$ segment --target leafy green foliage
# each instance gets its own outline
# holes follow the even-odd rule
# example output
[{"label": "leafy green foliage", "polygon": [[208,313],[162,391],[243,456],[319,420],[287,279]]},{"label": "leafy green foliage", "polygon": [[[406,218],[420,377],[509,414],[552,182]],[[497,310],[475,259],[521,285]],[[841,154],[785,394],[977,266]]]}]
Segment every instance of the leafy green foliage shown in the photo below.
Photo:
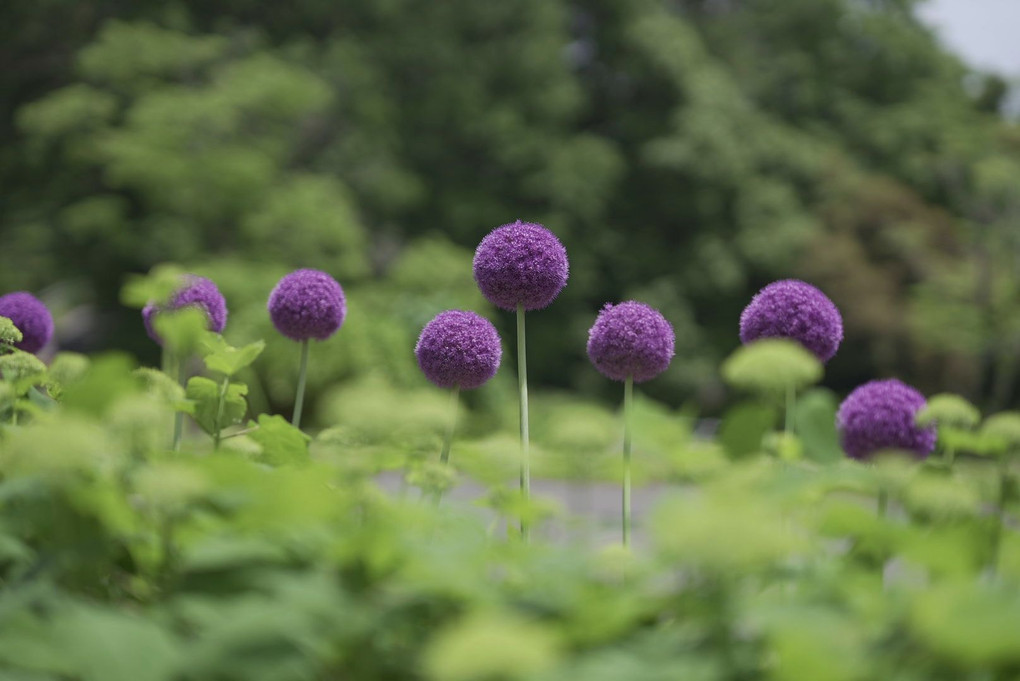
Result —
[{"label": "leafy green foliage", "polygon": [[193,405],[190,413],[201,428],[211,435],[215,434],[225,428],[242,422],[249,409],[245,397],[248,392],[247,386],[241,383],[232,383],[228,379],[218,382],[196,375],[188,380],[185,392],[187,398]]},{"label": "leafy green foliage", "polygon": [[973,428],[981,421],[981,415],[978,409],[961,396],[952,394],[939,394],[928,398],[925,408],[918,412],[916,419],[919,426],[928,426],[934,424],[963,428]]},{"label": "leafy green foliage", "polygon": [[722,366],[722,375],[727,382],[741,389],[764,394],[782,394],[788,389],[802,389],[821,380],[823,369],[821,362],[797,342],[787,339],[763,339],[738,348]]},{"label": "leafy green foliage", "polygon": [[0,316],[0,347],[7,346],[12,346],[22,341],[23,337],[21,332],[8,317]]}]

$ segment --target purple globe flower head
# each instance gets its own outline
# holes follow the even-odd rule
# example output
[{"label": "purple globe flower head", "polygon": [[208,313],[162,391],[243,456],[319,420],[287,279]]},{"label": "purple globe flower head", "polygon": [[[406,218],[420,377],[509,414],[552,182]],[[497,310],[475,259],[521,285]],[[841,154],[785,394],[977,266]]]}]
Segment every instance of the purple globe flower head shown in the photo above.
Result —
[{"label": "purple globe flower head", "polygon": [[28,292],[13,292],[0,297],[0,316],[9,318],[21,332],[23,336],[23,340],[15,345],[18,349],[34,354],[43,348],[51,339],[54,331],[54,324],[52,316],[45,304]]},{"label": "purple globe flower head", "polygon": [[162,311],[179,309],[189,306],[199,307],[206,316],[209,330],[219,334],[225,327],[228,312],[225,299],[214,282],[198,275],[188,274],[183,277],[183,284],[164,306],[149,302],[142,310],[143,323],[150,338],[160,345],[164,344],[155,329],[154,322],[157,315]]},{"label": "purple globe flower head", "polygon": [[643,382],[655,377],[667,369],[674,354],[675,338],[673,328],[660,312],[645,304],[634,301],[628,301],[616,305],[606,304],[589,331],[587,350],[590,360],[601,373],[613,380],[624,380],[630,376],[636,382]]},{"label": "purple globe flower head", "polygon": [[534,310],[546,307],[553,301],[566,284],[569,267],[565,248],[553,233],[541,225],[518,221],[497,228],[484,237],[477,248],[473,263],[474,277],[483,295],[492,303],[501,309],[514,310],[521,304],[525,310]]},{"label": "purple globe flower head", "polygon": [[501,340],[495,327],[486,319],[473,312],[458,310],[448,310],[437,315],[423,328],[415,348],[415,353],[419,367],[431,382],[442,388],[458,387],[462,389],[471,389],[479,387],[494,376],[500,365],[502,353]]},{"label": "purple globe flower head", "polygon": [[283,277],[274,288],[268,299],[268,310],[273,324],[280,333],[294,341],[303,341],[311,339],[326,340],[342,327],[346,314],[346,299],[341,285],[327,273],[312,269],[299,269]]},{"label": "purple globe flower head", "polygon": [[789,338],[800,343],[824,363],[834,356],[843,338],[843,327],[841,315],[830,299],[816,287],[798,280],[781,280],[769,284],[756,294],[741,314],[740,323],[740,336],[742,343],[746,344],[762,338]]},{"label": "purple globe flower head", "polygon": [[860,386],[850,393],[840,406],[835,420],[843,449],[853,459],[864,459],[881,450],[888,449],[909,451],[922,458],[931,453],[936,443],[936,431],[934,426],[920,428],[915,423],[915,415],[927,405],[924,396],[913,388],[895,379],[871,381]]}]

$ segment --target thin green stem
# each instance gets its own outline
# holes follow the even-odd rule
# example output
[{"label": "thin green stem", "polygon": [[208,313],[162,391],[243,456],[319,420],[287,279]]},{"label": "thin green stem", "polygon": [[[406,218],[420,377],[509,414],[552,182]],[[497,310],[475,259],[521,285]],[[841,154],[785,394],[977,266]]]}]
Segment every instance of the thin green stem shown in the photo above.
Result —
[{"label": "thin green stem", "polygon": [[888,491],[884,486],[879,489],[877,499],[877,516],[884,519],[887,513],[888,503]]},{"label": "thin green stem", "polygon": [[952,467],[955,460],[955,447],[946,447],[944,451],[944,461],[948,467]]},{"label": "thin green stem", "polygon": [[633,403],[633,376],[628,376],[625,381],[624,390],[624,427],[623,450],[624,467],[623,472],[622,505],[622,534],[624,547],[630,547],[631,523],[631,466]]},{"label": "thin green stem", "polygon": [[[525,502],[530,501],[530,454],[526,352],[525,313],[522,303],[517,305],[517,335],[520,423],[521,453],[520,488]],[[522,516],[520,528],[522,538],[526,543],[530,538],[530,529],[528,521]]]},{"label": "thin green stem", "polygon": [[229,386],[229,377],[225,376],[222,382],[218,396],[217,412],[214,424],[214,451],[219,449],[221,441],[222,421],[223,414],[226,396]]},{"label": "thin green stem", "polygon": [[990,574],[994,576],[998,571],[1001,553],[1002,538],[1004,531],[1006,508],[1008,500],[1009,481],[1008,479],[1010,463],[1009,454],[1004,454],[999,466],[999,486],[996,510],[997,516],[997,521],[994,527],[991,542],[989,569]]},{"label": "thin green stem", "polygon": [[301,344],[301,352],[299,374],[292,424],[299,429],[303,410],[306,383],[309,348],[309,339],[304,339]]},{"label": "thin green stem", "polygon": [[[173,451],[179,451],[183,434],[184,412],[177,410],[174,416],[174,424],[172,446]],[[171,362],[177,382],[184,387],[184,362],[182,357],[172,353]]]},{"label": "thin green stem", "polygon": [[[459,386],[454,386],[451,391],[450,404],[449,412],[450,416],[447,428],[444,437],[440,458],[440,463],[444,465],[448,464],[450,456],[452,441],[456,426],[459,397]],[[435,503],[438,505],[442,498],[444,492],[440,491],[436,495]]]},{"label": "thin green stem", "polygon": [[785,421],[784,432],[788,435],[793,434],[795,429],[795,417],[794,413],[795,397],[795,389],[793,384],[789,383],[786,388],[785,407]]},{"label": "thin green stem", "polygon": [[455,429],[457,416],[459,396],[459,386],[454,386],[451,391],[450,406],[450,418],[444,439],[440,459],[441,464],[447,464],[449,460],[452,441]]}]

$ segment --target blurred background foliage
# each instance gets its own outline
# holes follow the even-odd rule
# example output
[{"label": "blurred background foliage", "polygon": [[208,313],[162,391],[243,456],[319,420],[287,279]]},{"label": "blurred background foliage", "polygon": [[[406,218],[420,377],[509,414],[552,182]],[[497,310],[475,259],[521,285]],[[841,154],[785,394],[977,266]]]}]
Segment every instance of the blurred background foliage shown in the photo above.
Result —
[{"label": "blurred background foliage", "polygon": [[[844,313],[847,341],[828,369],[825,385],[840,392],[876,375],[896,375],[929,392],[952,389],[989,408],[1015,403],[1020,337],[1020,190],[1020,129],[998,113],[1006,91],[997,78],[973,73],[916,20],[913,0],[550,0],[411,2],[407,0],[302,0],[272,4],[227,0],[40,0],[0,5],[0,290],[29,289],[41,294],[57,313],[59,346],[74,350],[125,349],[154,364],[159,350],[146,339],[137,312],[118,304],[124,276],[170,260],[216,280],[231,306],[226,338],[238,344],[265,337],[270,343],[249,381],[253,409],[287,408],[293,392],[297,347],[273,333],[263,306],[277,278],[296,266],[326,269],[346,287],[351,311],[338,337],[314,348],[310,390],[322,425],[339,409],[373,407],[357,395],[423,389],[410,349],[421,326],[442,308],[472,308],[491,316],[510,341],[511,318],[487,306],[470,279],[472,249],[489,229],[518,218],[545,223],[565,241],[572,263],[569,285],[551,309],[529,316],[531,377],[547,387],[607,394],[616,389],[590,368],[584,356],[585,333],[603,302],[637,297],[661,308],[677,329],[677,361],[647,392],[676,406],[693,401],[712,414],[728,399],[716,367],[736,347],[738,314],[756,289],[774,278],[801,277],[825,289]],[[512,400],[511,379],[503,374],[495,390],[474,400]]]}]

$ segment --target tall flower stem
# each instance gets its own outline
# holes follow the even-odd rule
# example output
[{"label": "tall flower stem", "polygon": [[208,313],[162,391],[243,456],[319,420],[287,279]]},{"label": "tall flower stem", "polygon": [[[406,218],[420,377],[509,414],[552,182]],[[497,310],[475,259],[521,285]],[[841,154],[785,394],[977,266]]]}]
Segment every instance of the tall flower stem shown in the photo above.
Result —
[{"label": "tall flower stem", "polygon": [[307,339],[301,341],[301,350],[299,374],[295,403],[292,422],[294,427],[300,428],[300,424],[303,410],[305,389],[306,387],[307,367],[309,350],[309,340]]},{"label": "tall flower stem", "polygon": [[[526,503],[530,499],[530,452],[526,352],[525,315],[523,304],[517,304],[517,335],[520,423],[521,455],[520,489]],[[530,529],[528,521],[522,516],[520,527],[521,535],[526,543],[530,538]]]},{"label": "tall flower stem", "polygon": [[219,449],[221,441],[222,425],[222,419],[225,403],[226,396],[229,388],[230,381],[229,376],[225,376],[222,382],[218,396],[217,411],[214,426],[215,426],[214,441],[214,451]]},{"label": "tall flower stem", "polygon": [[[460,386],[454,386],[451,391],[449,414],[449,421],[445,433],[440,458],[440,463],[445,465],[449,463],[450,454],[454,432],[456,427]],[[444,493],[440,490],[436,495],[435,500],[436,504],[439,504]]]},{"label": "tall flower stem", "polygon": [[450,418],[444,439],[440,459],[441,464],[447,464],[449,460],[453,436],[456,424],[459,398],[459,386],[454,386],[451,391],[450,406],[449,412]]},{"label": "tall flower stem", "polygon": [[792,434],[795,428],[794,417],[795,393],[795,388],[792,382],[786,386],[785,409],[785,423],[784,432],[788,435]]},{"label": "tall flower stem", "polygon": [[624,388],[624,423],[623,456],[624,462],[622,496],[622,534],[624,547],[630,547],[631,523],[631,462],[633,415],[633,376],[628,376],[625,381]]},{"label": "tall flower stem", "polygon": [[[181,442],[183,433],[184,415],[183,411],[177,410],[174,416],[174,423],[172,445],[172,450],[176,452],[180,450]],[[172,371],[177,381],[182,387],[186,387],[184,383],[185,371],[184,358],[180,355],[172,351],[169,363],[172,367]]]},{"label": "tall flower stem", "polygon": [[997,572],[1000,559],[1006,512],[1006,505],[1008,501],[1010,458],[1008,453],[1002,456],[999,466],[999,485],[996,509],[997,517],[992,536],[989,567],[990,574],[994,576]]}]

